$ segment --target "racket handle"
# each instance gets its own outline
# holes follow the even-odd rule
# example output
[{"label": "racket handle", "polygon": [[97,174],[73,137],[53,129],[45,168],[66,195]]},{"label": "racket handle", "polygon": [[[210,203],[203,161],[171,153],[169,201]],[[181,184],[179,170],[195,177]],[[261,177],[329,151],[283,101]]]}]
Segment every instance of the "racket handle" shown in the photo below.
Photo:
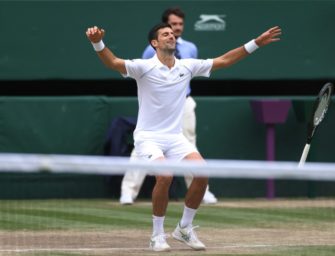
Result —
[{"label": "racket handle", "polygon": [[310,144],[307,143],[304,148],[300,161],[298,167],[302,167],[306,161],[309,151],[310,147]]}]

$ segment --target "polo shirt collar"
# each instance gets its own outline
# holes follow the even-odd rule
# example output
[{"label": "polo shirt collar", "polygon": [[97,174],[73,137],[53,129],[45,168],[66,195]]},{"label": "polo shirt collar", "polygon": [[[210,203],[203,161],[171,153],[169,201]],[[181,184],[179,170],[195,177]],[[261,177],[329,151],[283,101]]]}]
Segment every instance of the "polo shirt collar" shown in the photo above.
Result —
[{"label": "polo shirt collar", "polygon": [[[166,67],[158,58],[157,53],[155,53],[155,55],[153,57],[153,61],[157,67]],[[177,63],[177,62],[181,61],[175,57],[175,63],[173,67],[175,67]]]}]

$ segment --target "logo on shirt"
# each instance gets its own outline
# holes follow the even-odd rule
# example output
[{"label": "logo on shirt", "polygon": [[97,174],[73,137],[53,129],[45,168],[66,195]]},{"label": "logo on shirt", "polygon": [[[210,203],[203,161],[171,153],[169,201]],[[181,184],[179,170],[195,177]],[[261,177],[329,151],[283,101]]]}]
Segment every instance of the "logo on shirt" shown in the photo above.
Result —
[{"label": "logo on shirt", "polygon": [[196,22],[194,25],[194,30],[199,31],[224,31],[226,27],[226,23],[223,19],[227,15],[219,14],[202,14],[198,17],[200,17],[200,20],[196,21]]},{"label": "logo on shirt", "polygon": [[179,77],[183,77],[184,75],[184,73],[180,73],[179,76]]}]

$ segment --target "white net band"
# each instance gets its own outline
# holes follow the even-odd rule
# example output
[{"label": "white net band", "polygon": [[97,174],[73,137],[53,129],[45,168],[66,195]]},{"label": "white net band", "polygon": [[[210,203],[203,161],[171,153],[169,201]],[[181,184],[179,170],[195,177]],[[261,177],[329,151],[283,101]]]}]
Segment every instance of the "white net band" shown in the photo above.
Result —
[{"label": "white net band", "polygon": [[264,179],[268,178],[285,179],[316,180],[335,180],[335,163],[306,163],[303,167],[298,167],[298,163],[294,162],[277,162],[255,161],[219,160],[206,160],[206,163],[201,163],[194,161],[185,161],[181,162],[171,161],[129,161],[129,157],[91,156],[67,155],[20,154],[16,154],[4,153],[0,155],[0,171],[5,172],[38,172],[65,173],[91,174],[108,175],[116,175],[123,174],[127,171],[134,170],[141,171],[155,175],[160,175],[171,174],[181,176],[191,172],[195,176],[203,176],[223,178]]}]

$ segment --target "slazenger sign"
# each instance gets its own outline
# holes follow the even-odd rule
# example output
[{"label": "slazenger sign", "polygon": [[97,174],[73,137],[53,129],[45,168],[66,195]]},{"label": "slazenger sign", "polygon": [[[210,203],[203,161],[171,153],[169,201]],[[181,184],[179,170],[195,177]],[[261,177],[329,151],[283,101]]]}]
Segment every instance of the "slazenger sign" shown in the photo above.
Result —
[{"label": "slazenger sign", "polygon": [[196,21],[194,25],[194,30],[199,31],[224,31],[226,27],[226,22],[222,19],[227,15],[217,14],[202,14],[199,16],[200,20]]}]

